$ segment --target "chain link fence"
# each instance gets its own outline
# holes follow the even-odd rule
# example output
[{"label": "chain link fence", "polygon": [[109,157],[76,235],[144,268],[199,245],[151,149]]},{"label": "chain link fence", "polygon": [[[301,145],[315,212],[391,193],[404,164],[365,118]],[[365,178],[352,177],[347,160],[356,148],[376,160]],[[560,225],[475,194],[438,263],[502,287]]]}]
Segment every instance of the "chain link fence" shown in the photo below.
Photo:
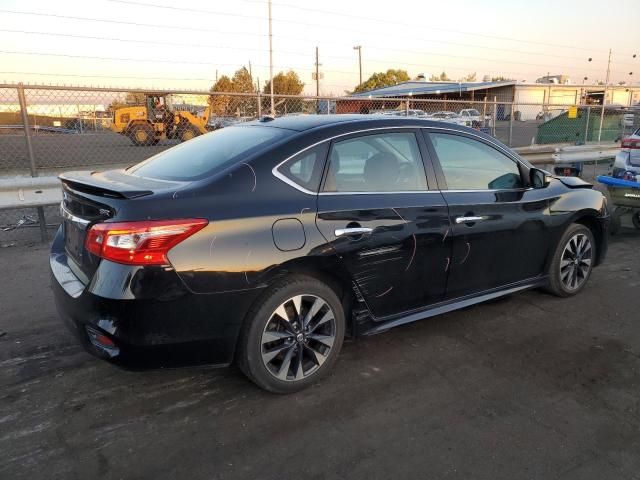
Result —
[{"label": "chain link fence", "polygon": [[[273,113],[277,116],[344,114],[388,115],[430,119],[480,129],[512,147],[521,147],[533,144],[575,144],[616,141],[639,127],[640,117],[634,110],[595,105],[519,104],[486,98],[480,101],[410,98],[330,97],[247,94],[181,90],[145,91],[136,89],[116,90],[103,88],[44,86],[0,85],[0,176],[25,175],[48,175],[74,169],[105,169],[132,165],[194,136]],[[0,245],[24,240],[31,233],[37,238],[38,215],[33,211],[0,210]],[[58,221],[53,207],[42,211],[48,224],[54,226]]]}]

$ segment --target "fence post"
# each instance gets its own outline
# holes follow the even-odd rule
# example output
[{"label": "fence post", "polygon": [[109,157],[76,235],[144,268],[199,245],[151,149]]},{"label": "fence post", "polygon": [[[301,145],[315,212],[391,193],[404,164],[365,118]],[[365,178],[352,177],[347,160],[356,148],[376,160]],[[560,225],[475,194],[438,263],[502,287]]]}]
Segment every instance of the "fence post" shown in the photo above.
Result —
[{"label": "fence post", "polygon": [[405,116],[409,117],[409,99],[407,98],[405,102]]},{"label": "fence post", "polygon": [[483,101],[483,112],[482,123],[483,127],[486,127],[486,117],[487,103],[487,99],[486,94]]},{"label": "fence post", "polygon": [[602,142],[601,141],[601,136],[603,125],[604,114],[605,106],[605,100],[606,100],[603,95],[603,103],[602,105],[600,119],[598,137],[598,143]]},{"label": "fence post", "polygon": [[590,112],[591,108],[589,105],[587,108],[586,124],[585,129],[585,144],[587,143],[588,139],[589,132],[589,128]]},{"label": "fence post", "polygon": [[262,116],[261,96],[261,94],[259,90],[258,89],[257,96],[257,108],[258,118],[261,118]]},{"label": "fence post", "polygon": [[494,96],[494,102],[492,110],[493,115],[493,120],[492,124],[493,124],[492,130],[492,134],[495,138],[496,134],[496,130],[497,112],[497,96]]},{"label": "fence post", "polygon": [[[37,177],[38,175],[36,168],[35,158],[32,145],[30,131],[24,87],[22,83],[19,83],[17,89],[18,96],[24,132],[25,134],[25,139],[30,165],[30,172],[32,177]],[[47,242],[47,235],[44,211],[44,207],[37,207],[37,211],[39,222],[42,242]]]},{"label": "fence post", "polygon": [[515,111],[515,105],[512,101],[511,105],[511,109],[509,123],[509,129],[508,144],[511,148],[513,145],[512,146],[513,132],[513,126]]}]

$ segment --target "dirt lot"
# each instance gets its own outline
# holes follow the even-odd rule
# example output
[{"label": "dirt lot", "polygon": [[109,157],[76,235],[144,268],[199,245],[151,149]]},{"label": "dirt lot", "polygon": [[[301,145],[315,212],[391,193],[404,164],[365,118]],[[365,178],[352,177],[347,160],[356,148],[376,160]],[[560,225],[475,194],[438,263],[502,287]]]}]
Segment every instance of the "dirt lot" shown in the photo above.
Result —
[{"label": "dirt lot", "polygon": [[640,320],[637,301],[640,284],[639,235],[628,228],[612,241],[608,261],[596,270],[585,292],[565,301],[535,290],[400,328],[381,335],[347,342],[333,375],[307,391],[289,396],[274,396],[258,390],[236,370],[194,366],[172,369],[127,371],[86,355],[57,320],[49,287],[45,246],[0,248],[0,420],[0,479],[170,478],[209,479],[353,478],[568,479],[640,479]]}]

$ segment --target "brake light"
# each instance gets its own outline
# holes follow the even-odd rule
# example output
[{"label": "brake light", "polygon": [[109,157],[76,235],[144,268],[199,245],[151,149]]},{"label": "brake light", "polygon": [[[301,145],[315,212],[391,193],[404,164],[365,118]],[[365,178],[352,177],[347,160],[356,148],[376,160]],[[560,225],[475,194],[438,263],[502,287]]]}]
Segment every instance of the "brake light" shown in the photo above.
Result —
[{"label": "brake light", "polygon": [[207,225],[208,221],[204,219],[180,219],[178,220],[163,220],[128,222],[100,223],[92,226],[87,233],[85,241],[85,248],[93,254],[102,258],[119,263],[131,265],[165,265],[169,263],[167,256],[169,250]]},{"label": "brake light", "polygon": [[636,139],[629,137],[622,139],[621,148],[632,149],[640,149],[640,139]]}]

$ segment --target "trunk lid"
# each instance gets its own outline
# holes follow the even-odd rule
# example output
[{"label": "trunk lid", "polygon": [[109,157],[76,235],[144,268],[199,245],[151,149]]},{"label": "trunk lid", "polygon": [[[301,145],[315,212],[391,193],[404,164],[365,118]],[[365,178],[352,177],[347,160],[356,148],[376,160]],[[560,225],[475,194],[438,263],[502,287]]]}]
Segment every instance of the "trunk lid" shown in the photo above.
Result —
[{"label": "trunk lid", "polygon": [[93,224],[114,219],[122,208],[129,202],[161,192],[175,190],[184,185],[180,182],[165,181],[145,178],[127,174],[123,169],[104,172],[91,172],[81,171],[64,173],[59,176],[62,183],[63,197],[61,211],[64,239],[70,267],[83,282],[87,283],[99,265],[100,259],[86,251],[84,244],[87,231]]}]

